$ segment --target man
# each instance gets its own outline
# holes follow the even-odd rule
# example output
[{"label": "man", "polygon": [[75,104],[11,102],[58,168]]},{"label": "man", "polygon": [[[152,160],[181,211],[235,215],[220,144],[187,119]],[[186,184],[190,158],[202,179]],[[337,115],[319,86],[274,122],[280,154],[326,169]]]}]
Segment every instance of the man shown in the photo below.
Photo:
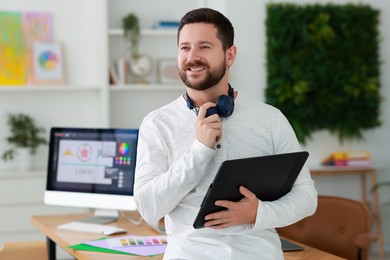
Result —
[{"label": "man", "polygon": [[[151,113],[145,117],[140,128],[135,179],[135,198],[139,212],[148,223],[155,223],[164,216],[168,241],[168,246],[163,259],[283,259],[280,240],[274,228],[288,225],[314,213],[317,205],[317,195],[307,167],[302,170],[292,190],[285,196],[273,202],[265,202],[258,200],[254,194],[243,186],[239,190],[244,197],[240,202],[219,201],[215,203],[228,209],[206,216],[206,228],[194,229],[192,225],[208,187],[213,180],[219,166],[224,160],[300,151],[299,144],[289,123],[279,110],[256,100],[233,91],[229,84],[229,69],[233,65],[236,55],[236,47],[233,43],[234,31],[230,21],[219,12],[206,8],[189,11],[181,20],[178,32],[178,67],[180,76],[186,86],[186,93],[171,103]],[[206,112],[216,106],[219,96],[230,96],[234,105],[224,118],[215,113],[206,117]]]}]

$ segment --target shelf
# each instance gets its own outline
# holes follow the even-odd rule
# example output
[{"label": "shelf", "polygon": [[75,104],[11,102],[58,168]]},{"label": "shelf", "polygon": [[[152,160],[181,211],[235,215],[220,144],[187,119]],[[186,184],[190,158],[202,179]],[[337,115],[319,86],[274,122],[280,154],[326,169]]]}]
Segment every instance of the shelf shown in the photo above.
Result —
[{"label": "shelf", "polygon": [[56,92],[54,91],[73,91],[71,92],[78,91],[99,91],[101,88],[98,86],[82,86],[60,85],[19,85],[17,86],[0,86],[0,92],[33,92],[37,91],[37,92],[41,91],[45,92],[50,91]]},{"label": "shelf", "polygon": [[185,91],[185,89],[183,85],[175,84],[150,84],[146,85],[138,84],[128,84],[126,85],[110,85],[110,91],[172,91],[170,90],[177,91]]},{"label": "shelf", "polygon": [[[177,28],[173,28],[171,29],[144,29],[140,31],[141,36],[176,36],[177,34]],[[109,33],[108,31],[109,36],[123,36],[124,34],[124,33],[123,29],[109,29]]]},{"label": "shelf", "polygon": [[14,179],[19,178],[17,179],[36,178],[40,178],[45,177],[47,173],[46,170],[40,170],[24,171],[22,172],[16,169],[14,170],[0,170],[0,179]]}]

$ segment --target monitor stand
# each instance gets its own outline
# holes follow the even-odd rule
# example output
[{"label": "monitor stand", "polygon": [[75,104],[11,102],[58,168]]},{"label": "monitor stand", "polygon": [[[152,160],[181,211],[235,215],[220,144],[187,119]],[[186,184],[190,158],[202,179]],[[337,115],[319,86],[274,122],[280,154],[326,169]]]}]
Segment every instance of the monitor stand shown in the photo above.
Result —
[{"label": "monitor stand", "polygon": [[82,222],[96,224],[107,224],[116,221],[118,218],[118,211],[116,210],[99,209],[95,209],[94,212],[94,216],[86,219],[79,220],[79,222]]}]

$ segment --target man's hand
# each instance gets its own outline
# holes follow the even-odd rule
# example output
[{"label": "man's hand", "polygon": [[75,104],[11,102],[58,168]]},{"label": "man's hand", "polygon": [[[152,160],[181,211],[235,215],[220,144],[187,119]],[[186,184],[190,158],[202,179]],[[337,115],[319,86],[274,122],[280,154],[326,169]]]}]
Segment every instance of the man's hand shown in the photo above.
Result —
[{"label": "man's hand", "polygon": [[258,204],[258,200],[255,194],[250,191],[246,188],[241,186],[239,190],[242,195],[245,197],[238,202],[234,202],[225,200],[220,200],[215,202],[215,205],[220,206],[227,208],[228,209],[213,213],[204,217],[206,221],[204,225],[205,227],[209,227],[215,229],[220,229],[228,227],[235,225],[248,224],[255,224],[257,214]]},{"label": "man's hand", "polygon": [[208,108],[215,106],[216,104],[208,102],[200,106],[198,117],[196,124],[196,136],[197,140],[210,148],[214,149],[215,145],[220,139],[222,135],[222,124],[219,116],[215,114],[210,116],[206,118],[205,116]]}]

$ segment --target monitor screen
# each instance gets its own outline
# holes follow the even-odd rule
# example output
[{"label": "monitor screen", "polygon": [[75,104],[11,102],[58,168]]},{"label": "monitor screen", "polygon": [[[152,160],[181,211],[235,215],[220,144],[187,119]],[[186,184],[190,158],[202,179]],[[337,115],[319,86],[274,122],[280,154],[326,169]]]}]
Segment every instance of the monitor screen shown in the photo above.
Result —
[{"label": "monitor screen", "polygon": [[133,190],[138,134],[138,129],[60,128],[56,127],[51,129],[50,137],[46,192],[44,198],[46,204],[54,205],[73,206],[92,208],[120,210],[136,210],[133,198]]}]

